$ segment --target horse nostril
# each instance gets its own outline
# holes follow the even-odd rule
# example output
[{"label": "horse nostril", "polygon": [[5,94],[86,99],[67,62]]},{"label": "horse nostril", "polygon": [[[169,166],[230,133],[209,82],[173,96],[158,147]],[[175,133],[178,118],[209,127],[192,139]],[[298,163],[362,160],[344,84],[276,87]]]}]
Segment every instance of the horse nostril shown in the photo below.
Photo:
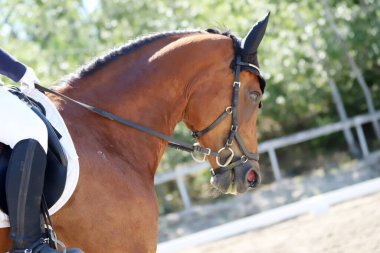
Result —
[{"label": "horse nostril", "polygon": [[247,183],[249,188],[255,188],[257,184],[258,180],[258,176],[254,170],[252,169],[250,170],[249,170],[246,177]]},{"label": "horse nostril", "polygon": [[247,181],[250,183],[256,180],[256,175],[254,171],[255,170],[250,170],[247,175]]}]

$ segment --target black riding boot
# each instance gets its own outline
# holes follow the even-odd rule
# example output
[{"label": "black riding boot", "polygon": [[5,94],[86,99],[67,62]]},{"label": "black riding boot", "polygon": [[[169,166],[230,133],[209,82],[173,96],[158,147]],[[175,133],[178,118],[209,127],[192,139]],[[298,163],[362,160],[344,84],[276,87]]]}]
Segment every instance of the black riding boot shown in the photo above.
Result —
[{"label": "black riding boot", "polygon": [[[48,245],[44,239],[41,226],[41,218],[40,213],[41,199],[43,188],[46,163],[46,153],[40,144],[35,140],[31,139],[23,140],[16,144],[12,152],[7,171],[6,180],[6,193],[11,231],[10,236],[14,243],[11,252],[48,253],[60,253],[60,251],[53,249]],[[67,249],[66,253],[83,253],[78,249]]]}]

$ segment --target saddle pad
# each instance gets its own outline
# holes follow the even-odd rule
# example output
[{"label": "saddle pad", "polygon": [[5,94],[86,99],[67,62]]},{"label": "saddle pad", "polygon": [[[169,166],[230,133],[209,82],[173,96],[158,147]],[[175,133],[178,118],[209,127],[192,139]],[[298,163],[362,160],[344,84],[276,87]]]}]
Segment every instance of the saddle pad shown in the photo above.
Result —
[{"label": "saddle pad", "polygon": [[[50,215],[55,213],[66,204],[69,199],[72,195],[76,187],[79,177],[79,163],[77,154],[72,140],[68,130],[61,116],[58,111],[55,107],[53,103],[42,93],[37,90],[33,90],[28,96],[29,96],[39,102],[45,107],[46,113],[46,117],[50,122],[58,131],[62,136],[60,141],[66,154],[68,160],[67,173],[66,184],[63,192],[61,196],[58,200],[49,210]],[[9,227],[9,221],[7,215],[0,211],[0,228]]]}]

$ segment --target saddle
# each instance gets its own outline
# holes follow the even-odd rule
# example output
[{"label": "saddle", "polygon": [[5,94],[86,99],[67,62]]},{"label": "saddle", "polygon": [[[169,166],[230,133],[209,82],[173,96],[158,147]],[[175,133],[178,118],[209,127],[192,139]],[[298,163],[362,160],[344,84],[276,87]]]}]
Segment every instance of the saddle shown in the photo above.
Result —
[{"label": "saddle", "polygon": [[[32,111],[36,113],[45,124],[48,131],[48,141],[47,164],[43,192],[48,208],[53,206],[61,196],[64,190],[66,182],[68,161],[65,153],[60,141],[61,136],[57,130],[53,127],[46,117],[46,112],[44,107],[40,103],[25,95],[16,87],[12,87],[9,91],[16,96],[30,107]],[[5,193],[5,182],[8,165],[12,150],[9,146],[3,144],[3,149],[0,148],[0,173],[0,210],[7,214],[8,214],[8,210],[6,200],[6,195],[1,193]]]}]

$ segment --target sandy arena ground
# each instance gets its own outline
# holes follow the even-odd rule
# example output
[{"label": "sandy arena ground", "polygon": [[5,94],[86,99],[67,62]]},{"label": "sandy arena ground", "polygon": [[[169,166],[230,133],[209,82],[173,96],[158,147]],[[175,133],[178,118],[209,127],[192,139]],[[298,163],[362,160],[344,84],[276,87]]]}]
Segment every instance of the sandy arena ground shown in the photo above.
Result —
[{"label": "sandy arena ground", "polygon": [[253,252],[262,253],[319,253],[323,252],[330,253],[380,253],[380,193],[371,195],[339,204],[330,208],[327,213],[317,216],[310,214],[306,215],[266,228],[208,244],[181,252],[182,253],[249,253]]}]

